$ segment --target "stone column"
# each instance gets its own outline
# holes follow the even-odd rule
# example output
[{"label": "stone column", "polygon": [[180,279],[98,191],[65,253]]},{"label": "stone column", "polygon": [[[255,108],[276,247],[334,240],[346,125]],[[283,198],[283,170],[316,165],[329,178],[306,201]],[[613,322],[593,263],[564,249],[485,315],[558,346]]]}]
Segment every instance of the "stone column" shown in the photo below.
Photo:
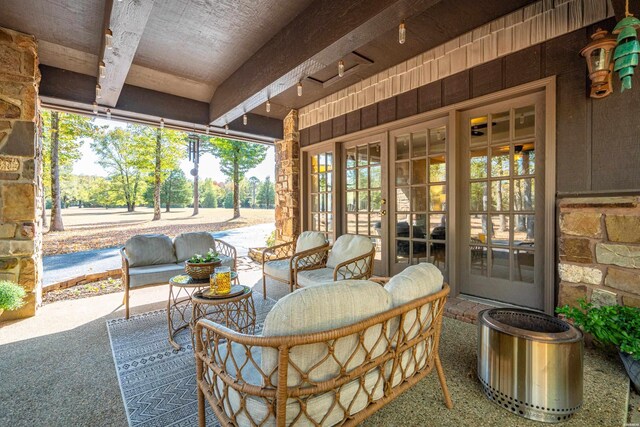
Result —
[{"label": "stone column", "polygon": [[42,238],[41,210],[42,206],[42,155],[38,127],[38,89],[40,78],[38,67],[37,44],[34,37],[0,27],[0,280],[9,280],[19,283],[27,292],[26,304],[21,309],[3,314],[0,321],[33,316],[41,300]]},{"label": "stone column", "polygon": [[275,187],[276,195],[275,220],[276,224],[276,242],[279,243],[293,240],[300,232],[300,208],[299,173],[300,169],[299,146],[298,115],[297,110],[292,110],[283,120],[284,132],[284,139],[275,143],[276,173]]}]

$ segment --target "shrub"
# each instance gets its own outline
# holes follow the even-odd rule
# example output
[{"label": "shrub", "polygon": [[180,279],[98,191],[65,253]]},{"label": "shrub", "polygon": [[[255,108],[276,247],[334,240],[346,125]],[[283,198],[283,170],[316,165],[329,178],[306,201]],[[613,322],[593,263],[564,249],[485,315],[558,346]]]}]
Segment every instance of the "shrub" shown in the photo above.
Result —
[{"label": "shrub", "polygon": [[275,245],[276,239],[276,230],[275,230],[271,233],[270,233],[266,240],[266,243],[267,247],[271,247]]},{"label": "shrub", "polygon": [[580,308],[567,306],[557,307],[556,312],[565,316],[586,332],[592,334],[597,341],[605,346],[616,346],[621,352],[630,354],[635,360],[640,360],[640,309],[632,307],[616,305],[596,307],[582,299],[579,302]]},{"label": "shrub", "polygon": [[24,305],[24,300],[26,293],[24,289],[16,283],[8,281],[0,281],[0,309],[7,310],[16,310]]}]

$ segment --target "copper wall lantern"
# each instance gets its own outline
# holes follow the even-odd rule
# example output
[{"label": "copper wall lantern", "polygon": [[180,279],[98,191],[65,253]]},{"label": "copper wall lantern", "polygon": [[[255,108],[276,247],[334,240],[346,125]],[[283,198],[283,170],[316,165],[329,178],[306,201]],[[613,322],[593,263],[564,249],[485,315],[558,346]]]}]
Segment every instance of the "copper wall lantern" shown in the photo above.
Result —
[{"label": "copper wall lantern", "polygon": [[613,70],[612,55],[617,43],[616,39],[608,34],[606,30],[599,29],[591,36],[592,41],[581,50],[580,54],[586,59],[591,83],[591,89],[590,96],[593,98],[604,98],[612,93],[612,74]]}]

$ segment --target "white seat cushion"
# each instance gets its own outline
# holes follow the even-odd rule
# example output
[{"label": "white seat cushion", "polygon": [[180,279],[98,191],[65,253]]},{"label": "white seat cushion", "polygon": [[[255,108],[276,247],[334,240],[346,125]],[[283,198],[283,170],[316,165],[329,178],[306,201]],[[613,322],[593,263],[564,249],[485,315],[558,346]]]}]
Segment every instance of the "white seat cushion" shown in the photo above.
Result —
[{"label": "white seat cushion", "polygon": [[234,258],[219,254],[219,258],[222,266],[227,266],[233,269],[234,265]]},{"label": "white seat cushion", "polygon": [[170,278],[185,272],[183,264],[170,263],[170,264],[135,267],[129,269],[129,287],[133,288],[153,284],[168,283]]},{"label": "white seat cushion", "polygon": [[264,273],[270,276],[289,283],[290,279],[290,262],[288,258],[284,260],[278,260],[265,262],[264,267]]},{"label": "white seat cushion", "polygon": [[211,233],[205,232],[191,232],[187,233],[183,233],[175,237],[173,242],[178,262],[183,262],[190,258],[195,254],[205,255],[210,249],[215,249],[215,240]]},{"label": "white seat cushion", "polygon": [[302,271],[298,273],[296,280],[297,285],[303,287],[308,287],[320,285],[328,283],[333,282],[333,268],[318,268],[320,269],[308,270]]},{"label": "white seat cushion", "polygon": [[301,233],[298,237],[296,244],[296,253],[298,253],[319,247],[324,246],[327,242],[326,237],[323,233],[316,231],[306,231]]},{"label": "white seat cushion", "polygon": [[[373,245],[370,239],[366,237],[357,235],[342,235],[334,243],[327,259],[327,267],[332,269],[341,263],[366,254],[372,250]],[[362,263],[366,263],[366,261],[361,261]]]},{"label": "white seat cushion", "polygon": [[170,238],[162,234],[148,234],[144,235],[137,235],[130,238],[125,244],[125,251],[129,261],[129,267],[136,267],[153,265],[172,264],[177,262],[173,244]]}]

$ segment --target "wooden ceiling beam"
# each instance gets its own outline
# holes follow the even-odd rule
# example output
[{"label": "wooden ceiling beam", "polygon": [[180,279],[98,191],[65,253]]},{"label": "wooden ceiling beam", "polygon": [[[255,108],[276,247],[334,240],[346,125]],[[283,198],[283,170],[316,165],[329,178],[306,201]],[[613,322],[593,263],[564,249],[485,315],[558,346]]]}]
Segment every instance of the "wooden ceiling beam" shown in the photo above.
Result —
[{"label": "wooden ceiling beam", "polygon": [[[147,22],[154,4],[154,0],[144,0],[115,2],[111,0],[105,0],[105,13],[101,49],[102,55],[99,55],[106,64],[105,77],[101,79],[99,72],[97,79],[101,87],[102,98],[96,100],[98,104],[110,107],[116,106]],[[110,29],[113,35],[111,49],[105,48],[105,33]]]},{"label": "wooden ceiling beam", "polygon": [[238,118],[246,111],[250,111],[272,97],[295,85],[304,78],[315,73],[360,47],[399,25],[402,20],[423,12],[442,0],[318,0],[313,3],[270,40],[215,90],[210,105],[210,121],[217,126],[221,126]]}]

